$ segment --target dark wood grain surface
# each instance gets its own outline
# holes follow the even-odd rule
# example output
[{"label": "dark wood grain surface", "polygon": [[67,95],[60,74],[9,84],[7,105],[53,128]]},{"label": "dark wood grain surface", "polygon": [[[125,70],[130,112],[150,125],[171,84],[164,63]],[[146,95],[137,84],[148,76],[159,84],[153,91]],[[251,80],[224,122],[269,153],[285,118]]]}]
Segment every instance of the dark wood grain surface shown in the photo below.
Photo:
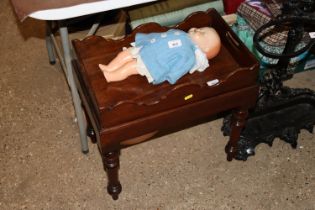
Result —
[{"label": "dark wood grain surface", "polygon": [[[233,37],[233,34],[227,25],[219,19],[211,17],[217,14],[210,10],[208,14],[204,13],[197,13],[189,17],[182,23],[175,27],[186,31],[193,26],[199,27],[210,26],[214,27],[219,33],[222,41],[222,48],[219,55],[215,58],[209,61],[210,67],[203,72],[196,72],[192,74],[188,74],[183,77],[173,86],[166,82],[159,85],[153,85],[148,83],[145,77],[137,75],[128,77],[125,81],[107,83],[101,71],[98,67],[99,63],[107,64],[121,51],[123,47],[129,47],[137,32],[143,33],[165,31],[169,28],[159,26],[158,24],[152,23],[139,26],[132,34],[121,40],[107,40],[98,36],[91,36],[81,41],[77,40],[73,41],[81,67],[80,69],[90,93],[96,110],[101,113],[103,119],[107,118],[104,122],[106,127],[115,125],[147,115],[151,113],[158,112],[191,103],[236,89],[245,87],[251,84],[255,84],[257,73],[257,62],[241,44],[237,37]],[[124,110],[130,110],[131,108],[133,112],[122,118],[115,115],[115,110],[120,113]],[[214,79],[218,79],[220,83],[211,87],[207,86],[206,82]],[[183,96],[192,94],[195,96],[190,100],[184,101]]]}]

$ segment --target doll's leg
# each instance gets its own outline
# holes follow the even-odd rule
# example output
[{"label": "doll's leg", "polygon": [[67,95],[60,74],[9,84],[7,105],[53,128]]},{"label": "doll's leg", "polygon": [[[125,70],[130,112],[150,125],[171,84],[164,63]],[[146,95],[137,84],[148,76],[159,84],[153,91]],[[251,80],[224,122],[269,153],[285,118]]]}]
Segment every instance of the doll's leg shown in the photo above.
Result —
[{"label": "doll's leg", "polygon": [[109,71],[114,71],[120,68],[125,64],[130,61],[134,59],[128,49],[127,50],[121,51],[110,63],[106,65],[102,64],[99,64],[99,68],[104,72],[105,71],[111,72]]},{"label": "doll's leg", "polygon": [[139,74],[137,70],[137,61],[134,59],[126,63],[122,66],[116,70],[114,71],[103,71],[103,73],[105,77],[108,82],[120,81],[125,79],[129,76],[137,74]]}]

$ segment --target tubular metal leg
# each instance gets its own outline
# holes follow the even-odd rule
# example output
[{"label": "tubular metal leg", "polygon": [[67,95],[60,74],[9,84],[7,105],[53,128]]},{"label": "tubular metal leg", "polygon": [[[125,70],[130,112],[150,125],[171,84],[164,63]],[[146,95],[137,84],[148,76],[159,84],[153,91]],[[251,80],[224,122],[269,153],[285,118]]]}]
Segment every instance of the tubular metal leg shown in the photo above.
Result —
[{"label": "tubular metal leg", "polygon": [[46,45],[48,53],[49,61],[51,65],[52,63],[52,65],[56,63],[56,59],[53,48],[54,48],[53,43],[51,39],[51,34],[52,34],[51,30],[51,26],[49,21],[46,21],[46,38],[45,36],[46,41]]},{"label": "tubular metal leg", "polygon": [[104,14],[102,13],[99,14],[101,15],[98,15],[97,19],[93,25],[92,26],[87,35],[87,36],[94,35],[95,35],[96,32],[99,27],[100,24],[102,19],[103,19]]},{"label": "tubular metal leg", "polygon": [[64,54],[64,58],[66,66],[66,69],[65,69],[68,82],[71,92],[75,110],[76,115],[80,133],[81,144],[81,148],[83,153],[88,153],[89,149],[88,148],[87,136],[86,131],[86,123],[82,107],[81,106],[81,101],[74,81],[71,61],[70,46],[67,26],[65,25],[60,24],[60,29],[59,27],[62,44]]}]

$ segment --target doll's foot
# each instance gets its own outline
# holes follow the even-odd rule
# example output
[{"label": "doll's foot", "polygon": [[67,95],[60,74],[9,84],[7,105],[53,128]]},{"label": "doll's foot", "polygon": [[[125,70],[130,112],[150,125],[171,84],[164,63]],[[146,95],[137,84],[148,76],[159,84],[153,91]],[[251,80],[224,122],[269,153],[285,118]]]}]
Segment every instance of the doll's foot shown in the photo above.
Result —
[{"label": "doll's foot", "polygon": [[115,81],[115,73],[114,72],[110,72],[105,70],[104,72],[103,70],[103,74],[107,82],[110,82],[117,81],[117,78]]},{"label": "doll's foot", "polygon": [[112,69],[108,67],[108,66],[103,64],[99,64],[99,68],[104,72],[111,72],[115,70],[116,69]]},{"label": "doll's foot", "polygon": [[107,82],[111,82],[110,81],[111,76],[110,78],[110,72],[105,71],[107,70],[103,71],[102,69],[103,73],[103,74]]}]

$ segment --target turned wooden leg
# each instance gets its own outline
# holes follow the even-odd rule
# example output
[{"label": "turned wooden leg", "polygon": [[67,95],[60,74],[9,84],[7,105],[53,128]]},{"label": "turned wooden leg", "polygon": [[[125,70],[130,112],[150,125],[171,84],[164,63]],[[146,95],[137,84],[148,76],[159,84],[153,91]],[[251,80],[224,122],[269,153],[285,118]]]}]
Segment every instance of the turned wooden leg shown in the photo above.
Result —
[{"label": "turned wooden leg", "polygon": [[248,115],[248,110],[238,110],[234,112],[233,113],[231,123],[231,130],[229,142],[227,144],[225,148],[225,152],[227,153],[227,160],[230,161],[235,157],[237,151],[237,147],[238,141],[240,138],[240,136],[241,132],[245,125],[246,119]]},{"label": "turned wooden leg", "polygon": [[116,152],[110,152],[102,155],[103,159],[104,168],[106,172],[108,177],[108,181],[107,190],[114,200],[118,200],[118,196],[122,189],[122,187],[119,181],[118,173],[119,167],[119,151],[114,151]]}]

